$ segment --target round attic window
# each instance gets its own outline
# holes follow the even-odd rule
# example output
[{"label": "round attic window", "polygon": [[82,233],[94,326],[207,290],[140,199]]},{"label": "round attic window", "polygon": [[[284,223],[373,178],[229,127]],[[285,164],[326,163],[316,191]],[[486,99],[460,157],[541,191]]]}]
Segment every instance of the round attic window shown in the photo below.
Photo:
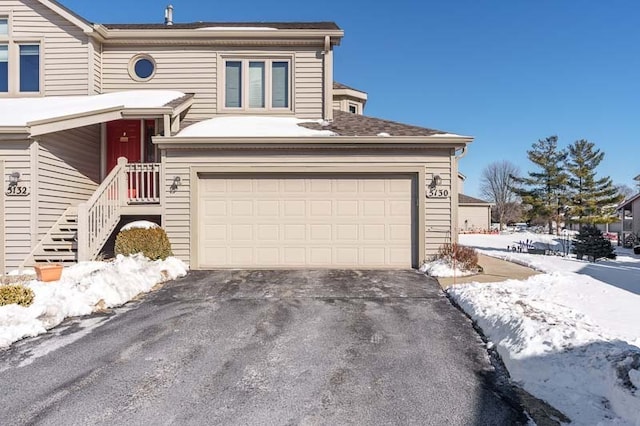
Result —
[{"label": "round attic window", "polygon": [[150,55],[144,54],[138,54],[133,57],[130,61],[129,66],[129,74],[133,80],[144,82],[150,80],[154,76],[156,69],[156,64],[154,59]]}]

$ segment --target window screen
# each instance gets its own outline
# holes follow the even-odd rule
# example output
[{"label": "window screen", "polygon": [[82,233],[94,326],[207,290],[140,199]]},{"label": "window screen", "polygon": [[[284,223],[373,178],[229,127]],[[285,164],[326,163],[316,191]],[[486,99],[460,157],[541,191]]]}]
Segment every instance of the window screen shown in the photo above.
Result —
[{"label": "window screen", "polygon": [[230,108],[238,108],[242,106],[241,97],[241,75],[242,63],[239,61],[227,61],[225,69],[225,107]]}]

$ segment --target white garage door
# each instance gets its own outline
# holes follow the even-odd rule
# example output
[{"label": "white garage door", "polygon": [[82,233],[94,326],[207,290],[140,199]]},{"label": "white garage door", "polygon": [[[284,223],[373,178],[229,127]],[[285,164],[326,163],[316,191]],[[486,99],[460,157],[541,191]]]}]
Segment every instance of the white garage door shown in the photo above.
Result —
[{"label": "white garage door", "polygon": [[230,176],[204,175],[199,178],[198,225],[198,266],[202,268],[223,268],[246,267],[269,268],[324,267],[347,268],[408,268],[412,266],[413,179],[409,176],[381,175],[352,176],[348,175],[240,175]]}]

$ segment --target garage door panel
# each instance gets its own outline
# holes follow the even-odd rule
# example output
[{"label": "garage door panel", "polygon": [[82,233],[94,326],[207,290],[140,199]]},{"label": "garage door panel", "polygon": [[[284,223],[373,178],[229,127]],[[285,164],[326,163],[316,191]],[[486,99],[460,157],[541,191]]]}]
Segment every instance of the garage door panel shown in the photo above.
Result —
[{"label": "garage door panel", "polygon": [[198,224],[197,236],[199,267],[372,267],[377,268],[412,267],[412,178],[408,176],[381,176],[289,175],[220,176],[210,175],[199,179]]}]

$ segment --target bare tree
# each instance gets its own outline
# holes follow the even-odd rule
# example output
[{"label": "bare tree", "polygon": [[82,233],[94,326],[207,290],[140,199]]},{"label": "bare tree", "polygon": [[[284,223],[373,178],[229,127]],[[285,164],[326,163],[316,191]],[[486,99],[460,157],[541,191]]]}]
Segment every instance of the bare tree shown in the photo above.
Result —
[{"label": "bare tree", "polygon": [[491,163],[483,169],[481,176],[480,189],[483,198],[493,203],[496,217],[500,225],[500,230],[510,220],[514,220],[514,215],[520,214],[520,209],[515,207],[519,205],[517,196],[513,191],[514,177],[518,177],[520,173],[519,167],[508,161],[504,160]]},{"label": "bare tree", "polygon": [[625,184],[619,184],[615,186],[619,194],[623,195],[627,200],[629,198],[636,194],[635,190],[629,186]]}]

